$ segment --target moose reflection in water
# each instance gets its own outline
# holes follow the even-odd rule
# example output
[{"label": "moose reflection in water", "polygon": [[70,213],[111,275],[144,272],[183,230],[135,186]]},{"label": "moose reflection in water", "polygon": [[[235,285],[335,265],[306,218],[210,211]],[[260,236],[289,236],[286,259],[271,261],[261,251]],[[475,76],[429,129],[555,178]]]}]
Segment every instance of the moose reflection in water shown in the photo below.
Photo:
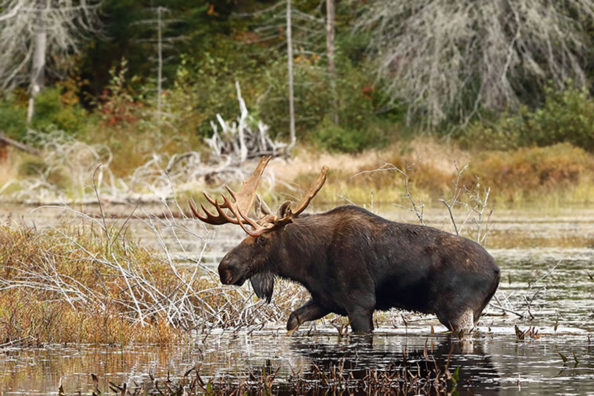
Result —
[{"label": "moose reflection in water", "polygon": [[217,212],[212,214],[202,206],[203,215],[190,203],[193,213],[202,221],[215,225],[230,223],[239,225],[248,235],[240,244],[225,255],[218,268],[221,283],[240,286],[249,278],[257,295],[270,301],[276,275],[301,283],[311,293],[311,299],[288,316],[287,330],[294,331],[304,322],[318,319],[330,313],[348,316],[352,330],[357,333],[367,333],[373,330],[372,316],[375,309],[385,310],[395,307],[425,313],[434,313],[443,325],[456,332],[472,330],[499,285],[500,271],[493,258],[478,244],[465,238],[429,227],[389,221],[356,206],[341,206],[324,213],[310,215],[302,214],[325,182],[328,168],[324,167],[318,178],[294,209],[287,201],[280,208],[278,215],[274,215],[255,193],[257,186],[270,157],[264,157],[237,194],[227,187],[232,199],[224,196],[222,204],[205,195]]},{"label": "moose reflection in water", "polygon": [[306,357],[311,362],[308,372],[303,374],[304,379],[313,381],[320,376],[331,378],[340,372],[344,380],[355,382],[360,381],[364,382],[369,380],[369,374],[374,373],[388,377],[400,374],[401,378],[405,371],[413,373],[416,378],[444,381],[459,368],[457,381],[459,385],[459,390],[496,390],[499,386],[499,374],[489,356],[485,354],[482,340],[463,340],[448,335],[440,338],[429,337],[423,340],[415,340],[425,344],[416,343],[410,347],[406,345],[392,345],[375,342],[370,336],[349,337],[348,342],[322,343],[319,339],[313,340],[303,337],[295,338],[290,345],[292,351]]},{"label": "moose reflection in water", "polygon": [[[235,371],[230,377],[212,379],[217,389],[226,393],[263,394],[259,391],[264,387],[277,395],[316,394],[448,394],[454,390],[466,392],[497,393],[500,386],[500,376],[489,356],[484,354],[482,340],[475,343],[449,336],[424,338],[415,336],[413,346],[393,344],[394,337],[373,337],[364,335],[336,339],[335,337],[294,337],[289,344],[292,353],[303,357],[309,362],[298,369],[292,368],[288,373],[269,359],[261,365],[253,366],[246,371]],[[287,379],[275,381],[275,377],[283,378],[287,374]]]}]

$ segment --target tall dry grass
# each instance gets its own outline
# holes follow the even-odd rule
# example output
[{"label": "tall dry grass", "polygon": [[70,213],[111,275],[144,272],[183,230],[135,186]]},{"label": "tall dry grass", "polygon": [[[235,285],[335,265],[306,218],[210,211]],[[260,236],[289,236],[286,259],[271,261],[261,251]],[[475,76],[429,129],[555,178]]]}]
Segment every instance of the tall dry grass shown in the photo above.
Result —
[{"label": "tall dry grass", "polygon": [[[407,172],[410,190],[428,206],[441,206],[440,200],[449,196],[457,177],[456,167],[469,166],[461,179],[462,187],[469,192],[479,186],[485,189],[490,187],[492,201],[502,205],[528,205],[536,203],[540,206],[557,206],[565,204],[588,204],[594,202],[594,155],[567,143],[544,147],[521,148],[516,150],[471,152],[463,151],[446,143],[442,148],[430,139],[418,139],[406,147],[368,153],[357,156],[338,155],[331,160],[322,155],[300,154],[286,165],[293,185],[305,185],[324,164],[330,164],[331,171],[325,186],[318,195],[318,201],[337,203],[351,202],[360,205],[369,204],[372,199],[378,203],[389,203],[406,204],[407,198],[403,195],[404,185],[401,175],[396,172],[370,172],[377,169],[390,168],[387,164],[396,166]],[[293,193],[290,189],[281,187],[279,191],[290,197]]]},{"label": "tall dry grass", "polygon": [[[262,187],[268,187],[267,197],[279,200],[298,199],[322,166],[328,166],[331,171],[325,186],[316,201],[335,204],[350,202],[360,205],[374,202],[403,204],[406,200],[402,193],[403,183],[398,174],[393,172],[368,172],[390,163],[406,171],[409,177],[410,190],[427,205],[440,206],[440,199],[446,197],[456,176],[456,167],[469,166],[462,181],[467,190],[479,185],[491,188],[493,201],[507,205],[523,205],[538,201],[538,205],[591,204],[594,194],[594,158],[592,154],[568,144],[501,151],[486,151],[474,152],[461,149],[451,142],[440,141],[430,137],[421,137],[407,142],[398,142],[387,148],[355,154],[325,153],[308,146],[298,146],[290,159],[277,158],[271,162]],[[6,200],[40,204],[58,202],[91,202],[96,199],[92,184],[101,191],[102,199],[111,202],[128,202],[132,201],[155,202],[199,196],[202,190],[221,190],[224,183],[234,187],[252,170],[251,165],[232,166],[228,163],[215,165],[206,163],[199,152],[191,151],[180,154],[154,153],[151,157],[143,156],[140,166],[133,151],[126,155],[130,169],[112,171],[115,155],[108,147],[87,145],[57,133],[43,137],[45,141],[42,157],[34,159],[11,153],[9,160],[0,163],[0,200]],[[104,165],[98,167],[98,160]]]},{"label": "tall dry grass", "polygon": [[[192,262],[180,263],[173,259],[164,245],[157,249],[150,250],[134,244],[126,234],[124,219],[117,223],[108,220],[86,219],[90,222],[74,227],[65,227],[42,231],[22,226],[0,226],[0,338],[3,343],[34,345],[49,343],[80,343],[125,344],[136,342],[163,343],[173,341],[192,331],[207,332],[215,328],[257,328],[281,321],[306,298],[296,286],[282,285],[276,289],[274,304],[267,305],[256,299],[250,289],[222,287],[214,271],[203,264],[199,253],[193,257]],[[153,223],[153,231],[159,233],[164,230]]]},{"label": "tall dry grass", "polygon": [[20,161],[17,156],[12,149],[6,147],[0,149],[0,193],[1,195],[4,186],[8,187],[8,183],[14,180],[18,177],[18,169]]}]

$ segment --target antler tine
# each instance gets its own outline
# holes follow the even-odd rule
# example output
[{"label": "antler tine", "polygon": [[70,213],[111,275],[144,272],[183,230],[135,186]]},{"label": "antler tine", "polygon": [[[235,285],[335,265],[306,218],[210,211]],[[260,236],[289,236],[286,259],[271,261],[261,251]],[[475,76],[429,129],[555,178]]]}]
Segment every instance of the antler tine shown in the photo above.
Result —
[{"label": "antler tine", "polygon": [[209,202],[211,202],[217,209],[218,215],[209,212],[203,205],[199,205],[205,214],[203,215],[197,210],[192,199],[189,203],[190,207],[193,213],[197,218],[206,223],[214,225],[220,225],[228,223],[238,224],[238,221],[227,216],[218,206],[218,204],[205,194],[204,194]]},{"label": "antler tine", "polygon": [[261,158],[259,163],[256,168],[248,179],[242,183],[241,189],[238,193],[232,194],[236,202],[242,213],[248,214],[252,207],[255,197],[255,192],[265,168],[273,156],[266,156]]},{"label": "antler tine", "polygon": [[315,196],[320,190],[324,184],[326,180],[328,169],[325,165],[322,169],[320,174],[317,179],[310,187],[308,191],[294,211],[290,209],[288,210],[291,212],[280,221],[285,220],[294,217],[298,215],[305,210]]},{"label": "antler tine", "polygon": [[235,202],[237,202],[237,194],[229,187],[225,185],[225,188],[229,193]]},{"label": "antler tine", "polygon": [[207,193],[203,192],[203,194],[208,202],[212,204],[214,206],[216,206],[217,202],[217,200],[212,199]]},{"label": "antler tine", "polygon": [[202,219],[201,216],[195,207],[195,204],[192,198],[189,202],[189,205],[194,215],[200,219]]},{"label": "antler tine", "polygon": [[[246,233],[255,238],[271,227],[266,227],[259,224],[255,221],[247,216],[243,214],[240,208],[236,203],[232,203],[226,196],[223,196],[224,203],[220,205],[218,203],[217,208],[221,214],[223,216],[231,220],[224,212],[221,208],[226,208],[230,210],[236,218],[237,220],[234,224],[239,224]],[[254,229],[252,230],[247,229],[241,219],[243,219]],[[229,192],[235,200],[235,193],[228,188]]]}]

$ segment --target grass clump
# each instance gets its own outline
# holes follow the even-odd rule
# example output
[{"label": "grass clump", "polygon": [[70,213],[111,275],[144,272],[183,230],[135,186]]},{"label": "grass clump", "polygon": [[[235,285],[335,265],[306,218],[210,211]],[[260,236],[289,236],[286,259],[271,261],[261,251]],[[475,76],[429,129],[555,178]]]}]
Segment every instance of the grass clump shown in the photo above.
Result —
[{"label": "grass clump", "polygon": [[543,196],[555,196],[567,203],[576,202],[589,203],[593,194],[585,194],[586,191],[594,192],[594,158],[582,149],[573,146],[567,143],[553,145],[555,146],[523,148],[517,150],[504,152],[496,151],[483,154],[471,163],[470,171],[466,176],[464,180],[467,185],[479,182],[483,185],[489,185],[495,193],[495,198],[500,201],[515,202],[542,200]]},{"label": "grass clump", "polygon": [[[0,337],[5,342],[23,339],[38,344],[47,343],[91,343],[124,344],[141,339],[152,343],[170,339],[174,334],[173,329],[163,333],[158,326],[143,326],[148,322],[159,322],[159,317],[145,318],[142,322],[132,315],[129,307],[132,302],[125,298],[123,278],[118,277],[116,269],[98,263],[99,256],[104,248],[92,236],[86,237],[79,235],[73,238],[54,231],[39,233],[30,228],[12,228],[4,226],[0,231]],[[134,251],[139,265],[146,266],[151,257],[140,251],[127,248],[114,254],[123,256]]]},{"label": "grass clump", "polygon": [[295,303],[294,299],[304,297],[293,288],[284,287],[275,297],[276,304],[264,306],[263,302],[254,303],[251,290],[222,287],[215,272],[198,263],[188,266],[181,266],[168,260],[165,252],[156,252],[139,247],[120,235],[121,227],[107,228],[85,226],[80,228],[39,232],[31,228],[1,226],[0,231],[0,339],[5,343],[24,343],[28,345],[41,345],[47,343],[83,343],[124,345],[135,342],[161,343],[172,342],[190,330],[207,331],[214,328],[261,326],[286,316]]}]

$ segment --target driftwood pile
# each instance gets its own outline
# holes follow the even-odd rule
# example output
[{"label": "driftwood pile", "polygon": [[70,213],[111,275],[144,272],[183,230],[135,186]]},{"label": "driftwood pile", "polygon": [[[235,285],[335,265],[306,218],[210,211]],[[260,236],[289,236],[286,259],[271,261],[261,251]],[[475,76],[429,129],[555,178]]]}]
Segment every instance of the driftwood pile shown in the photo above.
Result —
[{"label": "driftwood pile", "polygon": [[265,155],[278,156],[286,154],[287,144],[272,139],[269,134],[269,127],[260,120],[256,122],[253,116],[249,114],[246,104],[241,95],[240,85],[236,82],[237,95],[240,108],[240,114],[236,122],[225,121],[220,114],[216,114],[218,124],[211,120],[211,126],[213,130],[213,134],[211,138],[205,139],[211,150],[211,155],[216,158],[220,158],[229,156],[233,158],[235,162],[242,163],[248,159],[261,157]]}]

